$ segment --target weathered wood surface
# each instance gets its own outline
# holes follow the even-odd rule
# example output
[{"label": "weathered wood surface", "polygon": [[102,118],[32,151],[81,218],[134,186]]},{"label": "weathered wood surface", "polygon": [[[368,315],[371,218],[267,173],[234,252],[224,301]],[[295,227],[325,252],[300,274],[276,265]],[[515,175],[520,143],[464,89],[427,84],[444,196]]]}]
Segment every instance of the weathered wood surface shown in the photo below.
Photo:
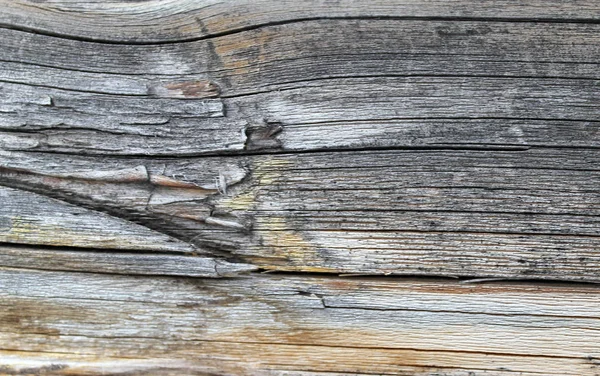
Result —
[{"label": "weathered wood surface", "polygon": [[600,312],[596,286],[509,284],[475,285],[445,280],[381,279],[259,275],[241,279],[210,280],[170,278],[143,278],[126,276],[3,269],[0,275],[0,340],[4,371],[9,374],[44,372],[48,370],[66,374],[192,374],[329,375],[331,371],[343,374],[459,375],[596,375],[600,354]]},{"label": "weathered wood surface", "polygon": [[[132,250],[136,249],[221,255],[242,259],[266,269],[350,273],[451,275],[456,276],[494,276],[598,281],[599,244],[600,176],[598,168],[600,154],[592,150],[560,150],[533,148],[525,151],[453,150],[417,150],[290,154],[241,157],[209,157],[190,159],[95,158],[33,153],[12,153],[0,174],[8,185],[35,193],[7,188],[5,195],[18,206],[5,212],[3,241],[52,245],[85,245],[93,247]],[[37,193],[137,221],[169,236],[164,245],[152,238],[136,246],[132,232],[142,226],[132,224],[119,235],[107,236],[105,232],[119,230],[107,226],[101,217],[85,226],[67,220],[83,211],[77,206],[50,200]],[[77,175],[76,171],[112,171],[114,177]],[[57,238],[52,231],[70,226],[69,238]],[[56,220],[57,210],[65,211],[65,219]],[[185,178],[185,184],[175,182],[175,177]],[[219,189],[219,175],[226,181]],[[49,206],[53,209],[42,211],[36,208]],[[104,244],[96,239],[100,236],[108,240]]]},{"label": "weathered wood surface", "polygon": [[[307,375],[387,374],[458,375],[596,375],[600,348],[597,338],[600,296],[596,285],[530,283],[462,284],[459,280],[405,279],[398,276],[517,279],[600,282],[600,4],[590,0],[537,2],[400,0],[354,1],[53,1],[0,0],[0,313],[0,374],[212,374]],[[370,279],[349,279],[338,275],[371,275]]]}]

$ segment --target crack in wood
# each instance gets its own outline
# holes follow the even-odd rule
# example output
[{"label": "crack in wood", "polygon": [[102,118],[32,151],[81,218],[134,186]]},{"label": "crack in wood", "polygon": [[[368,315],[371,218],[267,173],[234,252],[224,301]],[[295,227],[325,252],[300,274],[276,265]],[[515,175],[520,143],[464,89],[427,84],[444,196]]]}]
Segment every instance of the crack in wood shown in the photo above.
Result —
[{"label": "crack in wood", "polygon": [[[3,185],[38,193],[74,204],[105,212],[127,220],[141,223],[152,229],[197,245],[218,243],[218,240],[202,239],[211,228],[222,227],[238,233],[247,234],[249,230],[246,225],[235,220],[235,216],[223,217],[224,212],[212,217],[213,207],[208,199],[212,196],[222,195],[218,184],[199,184],[149,172],[145,166],[141,165],[135,167],[115,170],[49,173],[42,173],[30,170],[0,167],[0,174],[4,178]],[[243,179],[243,175],[229,182],[232,187]],[[226,180],[225,176],[221,174],[221,180]],[[182,232],[178,226],[185,226]],[[212,234],[219,237],[219,231]]]}]

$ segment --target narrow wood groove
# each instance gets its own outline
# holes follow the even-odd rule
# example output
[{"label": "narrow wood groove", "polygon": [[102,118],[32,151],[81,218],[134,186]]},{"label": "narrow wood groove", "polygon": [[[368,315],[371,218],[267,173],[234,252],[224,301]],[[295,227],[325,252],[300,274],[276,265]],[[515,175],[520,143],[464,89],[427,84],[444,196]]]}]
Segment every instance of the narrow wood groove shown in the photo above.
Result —
[{"label": "narrow wood groove", "polygon": [[[381,118],[370,118],[369,121],[378,122],[382,122],[398,120],[463,120],[467,121],[484,120],[502,120],[513,121],[517,120],[522,121],[543,121],[554,122],[558,121],[575,122],[589,122],[593,123],[600,122],[598,119],[560,119],[550,118],[512,117],[481,116],[477,117],[458,117],[454,116],[444,117],[436,117],[425,116],[421,117],[403,117]],[[342,123],[343,124],[349,123],[364,122],[364,120],[353,120],[350,119],[346,120],[335,120],[319,121],[300,123],[297,124],[291,123],[287,126],[301,126],[322,125]],[[519,144],[515,144],[515,146],[519,146]]]},{"label": "narrow wood groove", "polygon": [[567,19],[551,18],[520,18],[516,17],[512,18],[494,17],[454,17],[450,16],[438,17],[391,16],[380,16],[331,17],[321,16],[292,19],[251,25],[197,37],[184,38],[175,40],[149,42],[130,40],[125,42],[116,40],[104,39],[69,35],[60,33],[54,33],[47,30],[21,25],[13,25],[0,22],[0,28],[62,39],[102,44],[133,45],[168,45],[193,42],[218,38],[255,30],[268,27],[282,26],[313,21],[352,20],[388,20],[411,21],[430,21],[456,23],[457,22],[475,22],[516,23],[570,24],[600,24],[600,19],[590,18],[571,18]]}]

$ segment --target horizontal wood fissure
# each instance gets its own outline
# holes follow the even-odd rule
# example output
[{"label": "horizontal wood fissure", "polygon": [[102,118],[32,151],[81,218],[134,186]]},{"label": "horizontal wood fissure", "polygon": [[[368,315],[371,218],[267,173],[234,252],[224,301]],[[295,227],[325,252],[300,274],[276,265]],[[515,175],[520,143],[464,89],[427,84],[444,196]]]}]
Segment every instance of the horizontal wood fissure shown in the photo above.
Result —
[{"label": "horizontal wood fissure", "polygon": [[475,1],[454,1],[450,3],[441,1],[377,1],[359,5],[351,1],[343,1],[334,6],[322,1],[307,1],[300,4],[289,1],[255,1],[248,3],[215,2],[208,4],[199,4],[192,1],[183,1],[167,3],[153,2],[134,3],[128,2],[111,2],[104,4],[89,2],[59,2],[36,4],[25,1],[5,1],[1,2],[4,9],[0,23],[4,26],[75,38],[117,43],[166,43],[225,35],[270,24],[281,24],[313,19],[360,18],[418,18],[435,19],[443,18],[458,21],[462,19],[473,19],[536,22],[586,22],[595,23],[600,20],[600,8],[591,0],[566,3],[559,1],[539,3],[518,4],[508,1],[496,1],[492,3],[483,3]]},{"label": "horizontal wood fissure", "polygon": [[269,22],[212,34],[187,38],[161,41],[143,41],[139,39],[134,39],[127,41],[122,41],[106,39],[99,39],[92,37],[83,37],[49,32],[39,29],[14,25],[0,24],[0,29],[13,30],[25,33],[61,39],[98,44],[134,46],[150,46],[183,44],[208,40],[216,38],[224,37],[271,27],[288,27],[297,23],[316,22],[355,21],[403,21],[410,22],[414,21],[429,22],[450,22],[454,23],[469,22],[501,23],[566,24],[589,24],[593,25],[600,24],[600,19],[583,18],[573,19],[511,17],[479,17],[433,16],[390,16],[382,15],[378,16],[324,16],[299,18],[276,22]]},{"label": "horizontal wood fissure", "polygon": [[[313,375],[321,372],[401,374],[428,374],[437,370],[449,375],[463,375],[465,369],[501,375],[518,372],[536,374],[539,369],[549,370],[545,374],[576,375],[592,374],[598,356],[596,344],[598,331],[597,287],[588,285],[501,283],[468,285],[446,280],[385,279],[361,278],[352,279],[283,275],[254,275],[244,279],[206,280],[179,278],[141,277],[3,269],[1,274],[0,333],[4,350],[0,351],[0,365],[20,367],[35,358],[41,365],[64,364],[60,374],[77,371],[96,375],[90,360],[103,364],[105,372],[115,373],[129,367],[143,374],[145,359],[160,359],[175,366],[173,372],[191,370],[238,374],[295,371]],[[567,313],[557,301],[570,304]],[[557,341],[548,341],[545,336],[551,332]],[[109,326],[111,331],[98,331]]]},{"label": "horizontal wood fissure", "polygon": [[[423,79],[413,78],[396,82],[396,90],[407,91],[405,85],[413,85],[421,94],[411,94],[412,89],[399,96],[365,101],[384,82],[358,83],[357,89],[365,98],[355,97],[346,89],[335,89],[329,95],[306,88],[235,99],[209,100],[193,105],[175,100],[152,100],[121,98],[119,108],[111,107],[116,102],[87,94],[80,100],[52,91],[36,93],[36,103],[28,99],[30,110],[24,113],[15,111],[23,102],[6,103],[6,112],[1,115],[4,125],[1,130],[4,150],[26,150],[98,155],[173,155],[239,153],[256,150],[296,151],[335,149],[422,147],[490,147],[508,144],[525,148],[534,146],[583,147],[598,147],[599,122],[585,119],[594,117],[598,109],[593,99],[596,85],[563,87],[561,93],[535,94],[530,92],[536,85],[519,83],[521,89],[515,88],[517,81],[493,80],[487,83],[498,91],[478,94],[479,80],[467,79],[473,87],[460,96],[455,96],[452,78],[440,79],[437,86]],[[502,85],[530,93],[531,98],[519,105],[510,98],[502,99]],[[536,116],[555,116],[555,120],[535,120],[517,119]],[[448,106],[454,106],[454,118],[443,119]],[[247,136],[255,129],[268,130],[253,137]],[[149,106],[140,113],[135,113],[144,102]],[[277,132],[267,131],[274,126],[279,127]],[[417,118],[424,112],[428,113],[426,118]],[[249,118],[248,111],[257,113]],[[423,90],[431,91],[425,97]],[[493,99],[493,105],[485,102]],[[97,108],[89,108],[91,102]],[[337,137],[325,137],[333,133]]]},{"label": "horizontal wood fissure", "polygon": [[[135,46],[101,45],[25,34],[8,30],[3,32],[2,59],[8,63],[5,77],[33,83],[33,78],[64,87],[82,88],[77,79],[90,81],[94,86],[102,85],[104,90],[132,92],[134,84],[125,74],[142,82],[169,76],[183,78],[208,74],[219,83],[228,96],[297,81],[341,76],[398,75],[454,75],[577,78],[598,78],[597,43],[599,25],[498,24],[478,21],[462,23],[431,21],[405,21],[383,20],[347,21],[341,20],[325,22],[314,21],[295,25],[275,26],[216,39],[171,46]],[[53,60],[51,65],[36,53],[36,46],[49,46]],[[74,70],[75,76],[60,77],[63,69]],[[100,78],[112,78],[114,87],[98,82]],[[53,70],[54,76],[35,75],[36,71]],[[74,47],[81,49],[77,57],[70,53]],[[129,59],[136,59],[138,64],[128,64]]]}]

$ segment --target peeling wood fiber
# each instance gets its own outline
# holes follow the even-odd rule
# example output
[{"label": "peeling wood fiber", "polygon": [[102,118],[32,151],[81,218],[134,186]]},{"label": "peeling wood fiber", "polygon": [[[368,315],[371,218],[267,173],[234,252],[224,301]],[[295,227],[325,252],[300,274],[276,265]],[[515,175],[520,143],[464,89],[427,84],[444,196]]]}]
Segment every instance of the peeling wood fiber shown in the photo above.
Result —
[{"label": "peeling wood fiber", "polygon": [[457,0],[293,1],[68,1],[0,0],[0,325],[0,374],[101,375],[422,375],[597,375],[600,355],[598,344],[600,239],[600,4],[590,0],[530,2]]}]

